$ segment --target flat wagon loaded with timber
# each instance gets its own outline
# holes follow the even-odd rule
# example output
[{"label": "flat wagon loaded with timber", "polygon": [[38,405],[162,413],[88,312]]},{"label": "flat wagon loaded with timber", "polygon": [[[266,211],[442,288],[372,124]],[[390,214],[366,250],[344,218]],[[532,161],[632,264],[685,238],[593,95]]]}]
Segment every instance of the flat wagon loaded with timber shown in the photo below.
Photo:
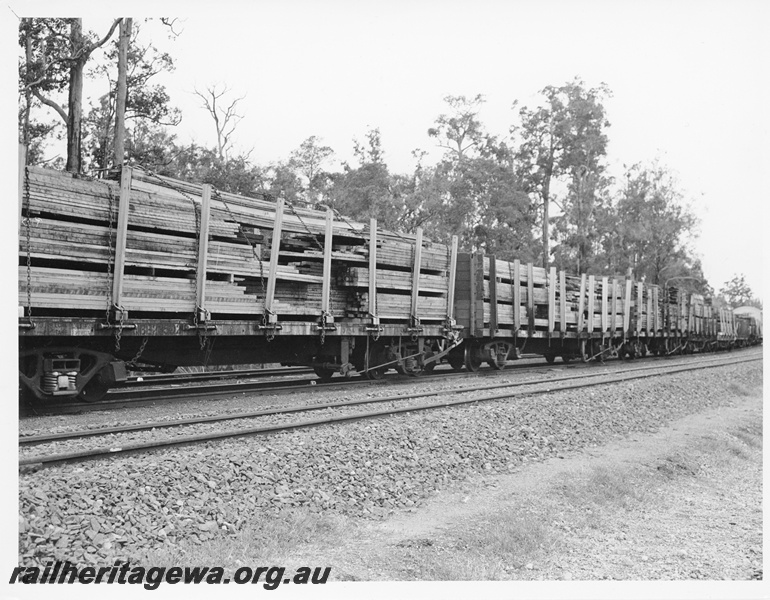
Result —
[{"label": "flat wagon loaded with timber", "polygon": [[492,256],[460,253],[458,257],[455,296],[457,325],[463,328],[464,344],[449,354],[448,361],[456,370],[464,367],[475,372],[483,362],[501,369],[509,359],[516,358],[525,352],[542,355],[550,364],[558,357],[567,362],[575,358],[585,361],[600,360],[610,356],[629,357],[702,352],[761,342],[761,324],[743,317],[739,332],[732,310],[713,308],[711,299],[672,287],[665,289],[626,277],[599,277],[588,274],[573,276],[552,267],[548,270],[518,261],[504,261]]},{"label": "flat wagon loaded with timber", "polygon": [[312,366],[320,377],[356,370],[377,379],[391,366],[413,375],[436,364],[460,340],[452,317],[456,243],[450,248],[423,240],[421,230],[410,236],[379,230],[374,219],[366,226],[335,217],[334,212],[296,208],[280,200],[247,198],[125,167],[117,180],[91,180],[29,166],[20,172],[19,316],[21,389],[24,395],[47,401],[58,396],[97,400],[115,383],[126,379],[127,369],[169,371],[179,366],[266,363]]},{"label": "flat wagon loaded with timber", "polygon": [[664,289],[625,277],[576,275],[476,253],[459,253],[456,237],[449,246],[427,242],[418,228],[415,236],[380,230],[374,220],[367,224],[351,222],[329,210],[302,209],[269,197],[248,198],[126,167],[112,179],[91,180],[37,167],[20,169],[19,312],[19,374],[22,397],[44,402],[57,398],[98,399],[131,371],[172,371],[175,367],[264,363],[312,366],[320,378],[357,371],[377,380],[391,367],[414,376],[446,360],[455,368],[475,371],[485,361],[497,369],[523,352],[540,354],[548,360],[601,360],[608,355],[635,356],[687,353],[762,343],[761,317],[715,308],[709,299],[674,288]]}]

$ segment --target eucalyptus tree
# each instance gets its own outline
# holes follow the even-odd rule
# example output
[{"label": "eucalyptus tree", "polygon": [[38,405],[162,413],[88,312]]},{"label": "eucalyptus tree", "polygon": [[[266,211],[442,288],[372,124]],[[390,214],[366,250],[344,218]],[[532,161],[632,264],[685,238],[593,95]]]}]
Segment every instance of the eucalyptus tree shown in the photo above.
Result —
[{"label": "eucalyptus tree", "polygon": [[[181,122],[181,112],[171,104],[171,99],[164,85],[152,82],[161,73],[173,72],[175,68],[173,57],[168,53],[159,51],[154,44],[143,39],[143,24],[135,22],[130,29],[130,40],[127,45],[125,58],[126,80],[125,114],[127,145],[126,151],[133,160],[146,159],[148,155],[160,156],[164,154],[163,149],[150,150],[148,146],[153,140],[160,141],[164,136],[161,130],[165,127],[174,127]],[[114,133],[117,118],[119,48],[118,43],[109,45],[105,53],[105,58],[88,71],[88,75],[97,82],[103,82],[107,91],[99,97],[97,106],[92,106],[86,117],[85,144],[95,168],[107,168],[113,162],[115,140]],[[142,157],[131,154],[140,149],[144,152]]]},{"label": "eucalyptus tree", "polygon": [[732,279],[724,283],[720,291],[720,293],[727,303],[733,308],[737,308],[743,306],[753,306],[762,309],[762,301],[755,297],[753,292],[746,279],[745,274],[735,274]]},{"label": "eucalyptus tree", "polygon": [[648,166],[637,164],[628,168],[624,177],[623,185],[614,204],[612,218],[604,227],[603,247],[606,265],[617,273],[631,269],[636,277],[655,284],[664,284],[667,279],[678,276],[703,278],[699,263],[689,247],[689,242],[697,236],[698,219],[687,206],[675,178],[667,168],[657,163]]},{"label": "eucalyptus tree", "polygon": [[528,262],[536,258],[537,246],[533,233],[537,217],[534,205],[524,190],[520,175],[516,170],[513,153],[509,146],[492,138],[487,138],[485,145],[480,150],[479,156],[469,160],[464,166],[466,179],[470,184],[470,191],[479,210],[479,218],[473,230],[470,242],[472,247],[501,258],[510,259],[516,258]]},{"label": "eucalyptus tree", "polygon": [[449,96],[444,99],[451,109],[451,113],[439,115],[429,133],[445,151],[443,158],[433,173],[442,184],[443,201],[439,203],[435,211],[442,221],[440,228],[445,237],[458,235],[464,248],[492,253],[509,258],[520,257],[529,260],[532,256],[532,231],[534,224],[532,205],[524,190],[522,177],[516,168],[515,154],[508,143],[487,133],[478,115],[485,100],[481,94],[471,98],[464,96]]},{"label": "eucalyptus tree", "polygon": [[480,156],[480,149],[488,138],[479,116],[479,112],[485,100],[481,94],[471,98],[462,95],[445,97],[445,101],[452,112],[439,114],[433,126],[427,130],[429,137],[437,139],[437,145],[445,150],[443,157],[434,174],[446,182],[446,195],[441,206],[442,227],[446,236],[457,235],[465,247],[471,247],[475,245],[473,232],[479,223],[482,211],[477,202],[472,176],[475,166],[472,160]]},{"label": "eucalyptus tree", "polygon": [[451,233],[445,225],[449,194],[449,189],[451,181],[442,165],[432,166],[423,164],[427,152],[416,150],[412,153],[417,162],[411,174],[398,176],[398,186],[402,193],[403,207],[398,222],[398,229],[411,233],[415,232],[418,227],[422,228],[429,239],[442,242],[449,242],[451,238]]},{"label": "eucalyptus tree", "polygon": [[[82,168],[82,152],[81,143],[82,131],[84,74],[86,65],[94,52],[106,44],[113,34],[121,20],[115,19],[104,36],[100,38],[95,32],[83,32],[82,18],[45,19],[26,18],[20,20],[20,44],[25,50],[25,57],[20,66],[20,89],[27,104],[22,129],[27,125],[29,111],[33,109],[32,97],[41,105],[52,109],[66,125],[67,151],[66,170],[79,174]],[[29,128],[21,136],[29,139]],[[60,97],[65,94],[67,99],[65,103]]]},{"label": "eucalyptus tree", "polygon": [[391,229],[398,229],[399,219],[403,212],[403,194],[400,186],[395,184],[401,180],[392,176],[385,161],[379,129],[375,128],[367,132],[367,143],[363,144],[355,140],[353,152],[358,164],[352,165],[344,162],[342,173],[333,176],[329,196],[332,206],[342,214],[366,222],[371,218],[376,218],[379,226]]},{"label": "eucalyptus tree", "polygon": [[451,109],[451,113],[439,115],[436,120],[434,126],[428,129],[428,136],[438,139],[438,146],[447,150],[453,162],[461,163],[469,151],[479,148],[484,143],[485,135],[483,126],[478,117],[479,111],[485,100],[483,95],[479,94],[472,98],[462,95],[456,96],[448,95],[444,99]]},{"label": "eucalyptus tree", "polygon": [[[522,107],[519,111],[520,124],[511,130],[520,140],[515,160],[525,189],[541,208],[542,244],[542,265],[547,268],[550,263],[550,245],[551,203],[555,203],[561,212],[556,219],[561,221],[560,235],[562,244],[560,266],[583,272],[588,267],[591,254],[592,225],[597,197],[606,182],[603,176],[607,142],[606,129],[609,125],[602,102],[610,94],[605,84],[587,90],[582,80],[576,79],[560,87],[548,86],[541,91],[544,103],[534,108]],[[555,187],[564,190],[558,196],[554,193]]]},{"label": "eucalyptus tree", "polygon": [[238,104],[244,99],[246,95],[234,98],[230,97],[231,89],[226,85],[220,86],[215,84],[209,86],[203,91],[195,89],[194,94],[200,98],[204,107],[214,121],[216,132],[216,149],[220,160],[227,161],[232,144],[232,136],[244,115],[239,114]]},{"label": "eucalyptus tree", "polygon": [[288,166],[296,171],[300,177],[307,181],[303,191],[304,201],[311,205],[323,202],[325,194],[329,185],[329,174],[325,169],[325,164],[335,155],[331,147],[322,144],[322,140],[316,136],[310,136],[302,142],[300,146],[291,153]]}]

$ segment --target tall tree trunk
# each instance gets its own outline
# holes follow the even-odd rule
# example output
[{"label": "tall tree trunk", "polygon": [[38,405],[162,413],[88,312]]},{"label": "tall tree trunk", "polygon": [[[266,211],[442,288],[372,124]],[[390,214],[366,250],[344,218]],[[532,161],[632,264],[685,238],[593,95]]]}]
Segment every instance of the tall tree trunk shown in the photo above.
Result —
[{"label": "tall tree trunk", "polygon": [[552,131],[550,137],[545,176],[542,185],[543,185],[542,196],[544,203],[543,234],[542,242],[543,248],[543,268],[547,271],[549,267],[550,258],[549,243],[549,224],[550,184],[553,176],[556,150],[554,136]]},{"label": "tall tree trunk", "polygon": [[70,71],[68,106],[67,139],[67,154],[66,171],[79,174],[81,170],[81,133],[82,111],[83,81],[83,74],[85,62],[82,50],[84,42],[82,32],[82,19],[72,19],[70,39],[74,59]]},{"label": "tall tree trunk", "polygon": [[548,270],[549,264],[549,215],[550,193],[551,168],[549,168],[544,179],[542,195],[544,205],[542,235],[543,257],[543,268]]},{"label": "tall tree trunk", "polygon": [[124,18],[120,26],[118,65],[118,74],[116,106],[115,141],[114,146],[115,158],[114,163],[116,167],[122,167],[124,161],[125,147],[125,117],[127,94],[127,61],[128,47],[131,33],[132,23],[132,18]]},{"label": "tall tree trunk", "polygon": [[[23,144],[28,147],[29,146],[31,101],[32,93],[30,87],[25,85],[25,98],[26,104],[24,117],[22,137],[23,139]],[[27,34],[25,41],[26,66],[32,65],[32,45],[31,36]],[[24,83],[29,83],[29,77],[27,74],[27,81]]]}]

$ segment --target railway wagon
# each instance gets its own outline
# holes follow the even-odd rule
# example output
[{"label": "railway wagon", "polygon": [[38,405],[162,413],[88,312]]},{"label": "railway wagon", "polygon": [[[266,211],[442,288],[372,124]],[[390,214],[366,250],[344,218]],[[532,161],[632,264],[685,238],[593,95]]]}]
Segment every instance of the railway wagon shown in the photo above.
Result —
[{"label": "railway wagon", "polygon": [[738,324],[737,329],[737,335],[739,344],[745,346],[761,344],[763,335],[762,324],[762,310],[754,306],[743,306],[734,309],[733,313]]},{"label": "railway wagon", "polygon": [[628,357],[690,353],[729,348],[738,345],[761,343],[761,326],[745,317],[740,319],[728,308],[715,309],[710,298],[671,287],[666,289],[627,277],[594,276],[590,274],[570,275],[553,267],[546,269],[517,261],[505,261],[490,255],[460,253],[458,257],[455,285],[455,312],[457,325],[463,328],[463,344],[449,353],[448,360],[455,369],[466,368],[474,372],[485,362],[498,369],[524,352],[542,355],[551,364],[558,356],[565,362],[578,358],[584,361],[601,360],[609,356]]},{"label": "railway wagon", "polygon": [[358,371],[375,380],[392,367],[415,376],[445,359],[456,369],[477,370],[484,361],[499,369],[522,352],[541,354],[547,361],[602,360],[608,356],[685,353],[761,343],[761,320],[714,307],[708,298],[623,277],[576,275],[476,253],[458,253],[457,237],[448,246],[424,240],[420,229],[412,236],[377,229],[376,221],[356,224],[328,210],[299,208],[268,197],[248,198],[126,167],[113,178],[93,180],[29,166],[20,170],[19,313],[21,395],[43,401],[66,396],[95,401],[132,370],[172,370],[179,366],[275,363],[312,366],[321,378]]},{"label": "railway wagon", "polygon": [[58,397],[101,398],[112,385],[126,379],[127,369],[172,371],[177,366],[262,363],[312,366],[320,377],[356,370],[377,379],[391,366],[411,375],[432,367],[459,343],[459,330],[453,324],[453,299],[457,241],[449,247],[425,241],[420,230],[408,236],[378,229],[374,219],[367,225],[340,218],[331,211],[301,208],[268,197],[248,198],[126,167],[112,178],[90,180],[33,166],[20,169],[19,287],[20,387],[22,395],[44,401]]}]

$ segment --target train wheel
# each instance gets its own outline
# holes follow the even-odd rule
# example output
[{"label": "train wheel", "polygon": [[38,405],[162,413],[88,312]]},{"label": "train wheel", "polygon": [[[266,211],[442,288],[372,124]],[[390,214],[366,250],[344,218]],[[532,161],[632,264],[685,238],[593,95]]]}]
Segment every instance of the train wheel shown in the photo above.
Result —
[{"label": "train wheel", "polygon": [[35,405],[37,399],[33,392],[25,385],[20,382],[18,387],[19,391],[19,406],[27,408],[32,407]]},{"label": "train wheel", "polygon": [[464,354],[454,354],[450,353],[447,359],[449,364],[453,370],[458,372],[461,371],[464,365]]},{"label": "train wheel", "polygon": [[548,364],[554,364],[556,356],[556,354],[551,352],[549,352],[543,355],[545,359]]},{"label": "train wheel", "polygon": [[635,344],[629,343],[623,343],[618,352],[619,358],[623,360],[624,358],[632,359],[636,358],[637,353],[636,349]]},{"label": "train wheel", "polygon": [[381,380],[388,370],[389,366],[377,366],[388,362],[385,349],[374,344],[369,350],[368,363],[370,367],[365,373],[367,378],[371,380]]},{"label": "train wheel", "polygon": [[371,380],[381,380],[384,376],[388,367],[380,367],[378,368],[370,368],[366,373],[366,377]]},{"label": "train wheel", "polygon": [[474,345],[468,345],[465,349],[464,363],[467,370],[473,372],[477,372],[482,364],[482,359],[479,347]]},{"label": "train wheel", "polygon": [[572,359],[572,356],[568,355],[562,355],[562,360],[565,364],[569,363]]},{"label": "train wheel", "polygon": [[336,372],[334,369],[319,366],[314,366],[313,369],[316,375],[323,381],[329,381],[333,376]]},{"label": "train wheel", "polygon": [[489,350],[491,357],[487,362],[490,366],[497,370],[501,370],[505,368],[508,356],[510,352],[510,348],[508,344],[501,342],[493,343],[489,348]]},{"label": "train wheel", "polygon": [[97,375],[90,380],[83,388],[77,398],[84,402],[98,402],[102,400],[110,389],[110,385],[102,381],[101,377]]},{"label": "train wheel", "polygon": [[400,372],[403,374],[406,374],[413,377],[421,376],[424,370],[420,360],[419,362],[417,357],[413,357],[407,359],[403,361],[403,365]]}]

